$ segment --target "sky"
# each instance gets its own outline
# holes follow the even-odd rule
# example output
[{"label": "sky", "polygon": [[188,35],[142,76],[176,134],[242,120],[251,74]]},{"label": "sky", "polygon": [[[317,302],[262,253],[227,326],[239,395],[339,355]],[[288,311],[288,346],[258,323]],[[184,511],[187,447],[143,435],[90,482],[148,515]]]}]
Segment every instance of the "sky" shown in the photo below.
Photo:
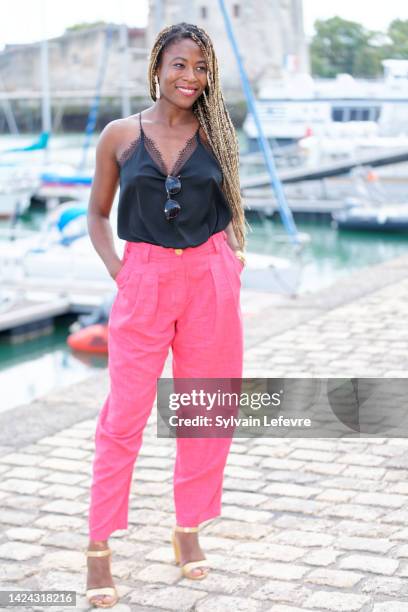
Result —
[{"label": "sky", "polygon": [[[66,2],[58,2],[51,0],[0,0],[0,8],[2,17],[0,21],[0,51],[6,44],[31,42],[41,40],[45,31],[48,38],[60,36],[67,26],[80,22],[102,20],[142,27],[147,23],[147,0],[115,0],[101,2],[101,0],[70,0]],[[313,24],[316,19],[326,19],[336,15],[362,23],[369,29],[385,30],[390,21],[395,18],[408,19],[408,0],[387,0],[381,3],[369,3],[364,0],[303,0],[305,33],[310,37],[313,33]]]}]

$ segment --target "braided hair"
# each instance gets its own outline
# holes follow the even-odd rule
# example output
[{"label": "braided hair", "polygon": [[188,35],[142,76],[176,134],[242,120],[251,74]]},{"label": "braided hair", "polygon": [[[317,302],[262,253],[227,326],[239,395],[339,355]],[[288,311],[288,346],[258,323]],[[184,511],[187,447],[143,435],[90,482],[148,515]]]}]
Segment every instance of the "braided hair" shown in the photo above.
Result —
[{"label": "braided hair", "polygon": [[203,94],[194,102],[192,110],[204,131],[211,147],[222,168],[223,176],[223,191],[229,204],[232,215],[232,223],[235,235],[241,249],[245,249],[247,228],[251,229],[245,218],[241,196],[239,176],[239,142],[221,91],[217,58],[215,54],[212,42],[207,32],[202,28],[192,24],[183,22],[163,28],[158,34],[150,54],[148,70],[149,89],[152,100],[156,101],[155,85],[154,78],[162,56],[164,49],[172,43],[185,38],[190,38],[201,48],[207,64],[207,85]]}]

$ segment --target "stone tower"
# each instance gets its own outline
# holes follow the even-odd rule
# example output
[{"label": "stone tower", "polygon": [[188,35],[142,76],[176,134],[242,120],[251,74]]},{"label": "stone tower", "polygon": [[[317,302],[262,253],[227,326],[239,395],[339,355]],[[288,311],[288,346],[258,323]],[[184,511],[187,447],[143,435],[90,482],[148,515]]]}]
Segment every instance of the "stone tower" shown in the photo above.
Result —
[{"label": "stone tower", "polygon": [[[226,4],[248,76],[256,93],[257,87],[262,81],[282,76],[285,71],[302,72],[309,72],[309,61],[303,27],[303,13],[302,0],[226,0]],[[219,63],[222,86],[230,94],[242,92],[238,69],[226,31],[218,0],[149,0],[149,15],[146,40],[150,49],[157,33],[162,27],[182,21],[193,23],[204,28],[212,38]]]}]

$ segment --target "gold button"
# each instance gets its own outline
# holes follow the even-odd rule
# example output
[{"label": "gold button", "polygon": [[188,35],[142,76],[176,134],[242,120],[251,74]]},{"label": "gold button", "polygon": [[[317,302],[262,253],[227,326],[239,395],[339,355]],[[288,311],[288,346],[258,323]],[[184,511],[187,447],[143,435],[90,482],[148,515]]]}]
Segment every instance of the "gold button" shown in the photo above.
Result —
[{"label": "gold button", "polygon": [[181,255],[183,251],[183,249],[177,248],[176,250],[175,248],[175,252],[177,255]]}]

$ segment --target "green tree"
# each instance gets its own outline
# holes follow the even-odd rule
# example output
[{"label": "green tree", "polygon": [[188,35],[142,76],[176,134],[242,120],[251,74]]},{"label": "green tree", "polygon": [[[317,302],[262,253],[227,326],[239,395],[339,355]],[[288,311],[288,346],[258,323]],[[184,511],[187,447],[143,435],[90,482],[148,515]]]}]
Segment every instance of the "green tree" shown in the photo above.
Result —
[{"label": "green tree", "polygon": [[389,55],[388,57],[396,59],[408,59],[408,20],[395,19],[390,24],[387,32],[390,42],[388,49]]},{"label": "green tree", "polygon": [[378,33],[367,30],[359,23],[342,19],[338,16],[325,20],[318,20],[314,23],[316,31],[311,43],[310,49],[312,72],[315,76],[332,77],[339,73],[348,73],[354,76],[361,76],[370,77],[381,74],[382,47],[374,43]]},{"label": "green tree", "polygon": [[360,53],[356,55],[354,60],[353,73],[352,71],[353,76],[357,76],[369,78],[380,76],[383,71],[381,61],[384,57],[382,51],[382,47],[376,47],[368,45],[366,47],[361,49]]}]

